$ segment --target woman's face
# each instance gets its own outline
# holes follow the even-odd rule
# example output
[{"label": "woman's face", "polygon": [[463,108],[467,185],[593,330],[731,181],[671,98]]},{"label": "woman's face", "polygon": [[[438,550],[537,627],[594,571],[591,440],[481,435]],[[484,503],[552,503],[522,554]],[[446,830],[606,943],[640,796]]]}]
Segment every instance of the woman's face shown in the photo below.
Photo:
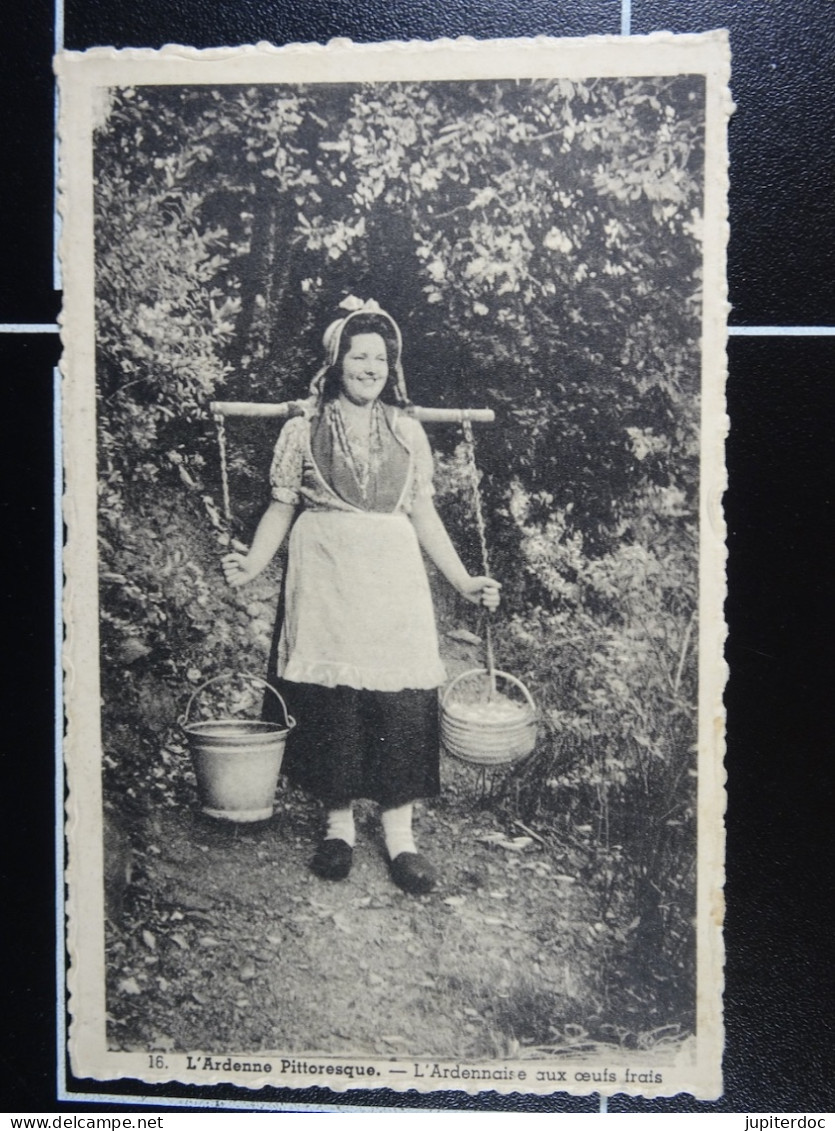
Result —
[{"label": "woman's face", "polygon": [[344,356],[340,383],[341,391],[348,400],[357,405],[367,405],[376,400],[384,389],[389,373],[386,345],[381,335],[376,333],[361,333],[353,336],[347,352]]}]

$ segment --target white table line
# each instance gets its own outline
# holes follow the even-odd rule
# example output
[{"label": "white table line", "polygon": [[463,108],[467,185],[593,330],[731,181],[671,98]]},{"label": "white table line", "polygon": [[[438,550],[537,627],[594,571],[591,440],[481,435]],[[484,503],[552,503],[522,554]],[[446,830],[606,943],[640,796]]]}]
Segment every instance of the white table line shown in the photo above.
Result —
[{"label": "white table line", "polygon": [[753,337],[776,337],[785,336],[789,337],[806,336],[835,336],[835,326],[803,325],[786,326],[774,325],[763,325],[761,326],[728,326],[728,335],[734,337],[748,336]]}]

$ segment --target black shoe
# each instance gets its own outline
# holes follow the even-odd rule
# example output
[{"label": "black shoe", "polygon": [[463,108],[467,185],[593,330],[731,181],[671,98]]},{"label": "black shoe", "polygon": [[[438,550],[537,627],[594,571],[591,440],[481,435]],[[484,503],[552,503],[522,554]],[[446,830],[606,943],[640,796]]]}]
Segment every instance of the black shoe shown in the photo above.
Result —
[{"label": "black shoe", "polygon": [[437,878],[435,869],[427,859],[419,853],[401,852],[390,863],[390,870],[393,881],[404,891],[410,894],[426,894],[434,888]]},{"label": "black shoe", "polygon": [[333,838],[322,840],[311,862],[311,870],[321,878],[334,881],[344,880],[349,874],[352,866],[353,850],[344,840]]}]

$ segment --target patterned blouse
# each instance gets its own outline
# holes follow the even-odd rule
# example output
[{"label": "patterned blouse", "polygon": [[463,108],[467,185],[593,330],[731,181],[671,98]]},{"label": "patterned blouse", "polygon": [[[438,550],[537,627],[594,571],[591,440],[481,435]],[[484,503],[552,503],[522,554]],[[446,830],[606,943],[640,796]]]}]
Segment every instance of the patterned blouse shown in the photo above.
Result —
[{"label": "patterned blouse", "polygon": [[309,417],[293,417],[284,425],[276,443],[270,474],[272,498],[277,501],[314,510],[363,511],[410,514],[417,500],[433,496],[433,457],[427,437],[420,422],[389,406],[380,406],[381,428],[381,450],[374,472],[378,478],[371,483],[367,498],[341,454],[329,404],[322,413]]}]

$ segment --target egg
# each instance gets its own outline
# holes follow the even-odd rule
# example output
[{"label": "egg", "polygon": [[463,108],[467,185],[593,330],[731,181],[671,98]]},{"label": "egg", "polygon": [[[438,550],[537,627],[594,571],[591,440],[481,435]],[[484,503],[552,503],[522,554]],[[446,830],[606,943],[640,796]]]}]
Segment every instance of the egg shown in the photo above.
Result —
[{"label": "egg", "polygon": [[488,725],[493,724],[518,722],[528,710],[528,706],[514,701],[502,695],[496,695],[493,699],[479,702],[455,702],[446,705],[447,714],[463,721]]}]

